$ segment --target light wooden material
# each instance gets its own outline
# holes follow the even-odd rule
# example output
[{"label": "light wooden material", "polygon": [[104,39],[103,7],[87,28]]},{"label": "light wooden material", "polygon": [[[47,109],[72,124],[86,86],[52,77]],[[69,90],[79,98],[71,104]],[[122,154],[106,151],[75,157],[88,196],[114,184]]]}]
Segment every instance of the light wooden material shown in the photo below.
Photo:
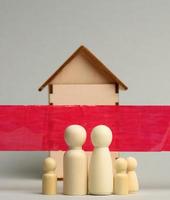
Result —
[{"label": "light wooden material", "polygon": [[[40,86],[39,91],[43,90],[44,87],[48,85],[49,90],[48,93],[49,105],[64,105],[62,104],[71,105],[82,105],[80,104],[89,105],[119,105],[119,89],[126,90],[127,86],[106,67],[99,59],[84,46],[80,46],[56,71],[54,74],[53,74]],[[63,151],[50,151],[50,156],[56,160],[58,169],[57,174],[58,178],[61,179],[63,178]],[[110,90],[112,86],[112,91]],[[115,89],[115,85],[117,86]],[[82,87],[79,86],[82,85]]]},{"label": "light wooden material", "polygon": [[113,188],[113,169],[111,155],[108,148],[112,140],[112,133],[110,129],[106,126],[102,125],[98,125],[92,130],[91,137],[92,142],[95,148],[94,149],[92,153],[91,159],[89,167],[88,182],[88,192],[89,194],[100,195],[107,195],[112,194]]},{"label": "light wooden material", "polygon": [[111,156],[112,154],[112,158],[113,172],[113,195],[115,192],[115,188],[114,190],[115,186],[115,178],[114,178],[116,173],[115,164],[115,163],[119,156],[118,152],[116,156],[116,153],[113,153],[112,151]]},{"label": "light wooden material", "polygon": [[116,103],[117,101],[117,93],[116,95],[114,91],[115,85],[113,84],[88,84],[66,85],[60,84],[56,85],[57,84],[53,85],[53,92],[50,96],[50,103],[52,103],[55,105],[112,105]]},{"label": "light wooden material", "polygon": [[57,174],[57,178],[60,180],[64,179],[63,178],[63,158],[65,151],[50,151],[49,154],[49,156],[55,160],[57,164],[57,167],[55,171]]},{"label": "light wooden material", "polygon": [[138,179],[136,173],[137,163],[136,159],[132,157],[128,157],[127,160],[127,170],[128,178],[129,192],[131,193],[139,191],[139,186]]},{"label": "light wooden material", "polygon": [[43,165],[43,169],[44,173],[42,177],[42,193],[46,195],[55,195],[57,192],[57,179],[55,171],[56,167],[56,163],[54,159],[49,157],[45,159]]},{"label": "light wooden material", "polygon": [[79,54],[66,65],[62,70],[59,75],[60,76],[57,76],[49,83],[54,84],[87,84],[91,83],[96,84],[102,84],[113,83],[113,80],[109,77],[105,76],[95,67],[94,66],[86,57]]},{"label": "light wooden material", "polygon": [[85,47],[84,46],[80,46],[63,64],[63,65],[59,67],[57,71],[49,77],[49,79],[44,82],[39,89],[40,92],[46,85],[53,84],[92,84],[115,83],[119,84],[120,88],[126,91],[127,87],[127,86],[114,75],[98,58]]},{"label": "light wooden material", "polygon": [[126,172],[127,168],[127,161],[123,158],[118,158],[115,162],[116,173],[114,177],[114,194],[119,195],[127,195],[128,193],[128,176]]},{"label": "light wooden material", "polygon": [[69,149],[64,155],[64,180],[63,184],[64,192],[65,195],[83,195],[87,194],[87,157],[85,153],[82,149],[82,145],[83,145],[86,139],[86,132],[84,128],[82,126],[78,125],[70,125],[65,131],[65,140],[69,147]]},{"label": "light wooden material", "polygon": [[[119,157],[119,153],[117,152],[110,152],[111,154],[112,163],[113,169],[113,174],[114,176],[116,172],[115,167],[115,162],[118,157]],[[89,151],[84,152],[86,153],[88,161],[88,170],[89,168],[89,167],[91,159],[92,152],[90,151]]]}]

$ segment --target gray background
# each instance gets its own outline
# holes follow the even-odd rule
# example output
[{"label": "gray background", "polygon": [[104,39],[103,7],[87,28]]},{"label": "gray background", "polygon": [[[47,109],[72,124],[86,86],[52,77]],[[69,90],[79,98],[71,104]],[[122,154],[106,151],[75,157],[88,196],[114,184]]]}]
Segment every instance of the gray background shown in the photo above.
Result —
[{"label": "gray background", "polygon": [[[45,0],[0,0],[0,104],[47,104],[47,90],[40,93],[37,90],[41,83],[51,75],[56,69],[60,65],[65,61],[72,52],[82,44],[86,46],[91,50],[123,81],[128,85],[129,90],[120,94],[120,104],[137,105],[143,104],[148,105],[155,105],[159,104],[163,105],[170,104],[170,90],[169,86],[170,76],[170,1],[166,0],[82,0]],[[42,160],[48,154],[44,152],[0,152],[0,178],[11,178],[36,179],[40,178]],[[170,185],[170,175],[169,171],[170,165],[170,153],[126,153],[125,155],[135,155],[139,163],[138,172],[141,184],[143,188],[149,187],[156,188],[168,188]]]}]

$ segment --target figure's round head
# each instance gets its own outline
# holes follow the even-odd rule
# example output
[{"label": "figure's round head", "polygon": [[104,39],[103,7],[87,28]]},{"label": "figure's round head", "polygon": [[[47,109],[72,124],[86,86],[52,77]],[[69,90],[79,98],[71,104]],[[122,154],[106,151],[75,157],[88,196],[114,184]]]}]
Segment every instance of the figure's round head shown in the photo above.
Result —
[{"label": "figure's round head", "polygon": [[115,167],[117,172],[126,171],[127,169],[127,163],[126,159],[119,157],[121,158],[118,158],[115,162]]},{"label": "figure's round head", "polygon": [[132,157],[128,157],[127,160],[127,167],[128,171],[131,171],[136,169],[137,167],[137,160],[136,159]]},{"label": "figure's round head", "polygon": [[94,127],[91,134],[91,138],[92,142],[95,147],[107,147],[111,144],[112,140],[112,132],[110,128],[104,125],[99,125],[95,127]]},{"label": "figure's round head", "polygon": [[86,137],[86,130],[84,129],[85,128],[79,125],[72,125],[68,126],[65,130],[65,140],[68,146],[73,147],[80,147],[85,143]]},{"label": "figure's round head", "polygon": [[43,165],[43,170],[46,171],[54,171],[56,168],[56,162],[53,158],[49,157],[45,159]]}]

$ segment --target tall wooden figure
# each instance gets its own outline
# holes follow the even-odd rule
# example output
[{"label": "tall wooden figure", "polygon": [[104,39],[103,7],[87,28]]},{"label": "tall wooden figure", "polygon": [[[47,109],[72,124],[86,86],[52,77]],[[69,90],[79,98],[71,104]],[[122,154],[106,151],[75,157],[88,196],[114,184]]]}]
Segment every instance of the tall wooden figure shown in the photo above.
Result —
[{"label": "tall wooden figure", "polygon": [[127,169],[128,179],[129,191],[130,193],[137,192],[139,190],[139,186],[138,179],[136,173],[137,163],[136,159],[132,157],[128,157],[127,160]]},{"label": "tall wooden figure", "polygon": [[64,194],[69,195],[83,195],[87,194],[87,157],[85,153],[82,149],[82,145],[83,145],[86,139],[86,132],[84,128],[82,126],[78,125],[72,125],[68,127],[67,127],[65,131],[65,140],[69,147],[69,149],[64,155]]},{"label": "tall wooden figure", "polygon": [[111,154],[108,148],[112,140],[112,132],[107,126],[103,125],[100,125],[95,127],[92,131],[91,135],[91,139],[94,146],[95,147],[92,153],[92,155],[89,167],[88,186],[88,192],[89,194],[100,195],[107,195],[112,194],[113,190],[113,170]]}]

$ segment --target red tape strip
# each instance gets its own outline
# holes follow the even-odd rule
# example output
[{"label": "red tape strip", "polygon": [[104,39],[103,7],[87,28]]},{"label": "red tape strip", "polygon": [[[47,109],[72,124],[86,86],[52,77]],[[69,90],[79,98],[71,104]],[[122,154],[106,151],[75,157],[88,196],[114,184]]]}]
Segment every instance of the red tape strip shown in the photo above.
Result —
[{"label": "red tape strip", "polygon": [[90,140],[90,133],[93,127],[99,124],[104,124],[110,127],[113,132],[113,141],[110,146],[110,150],[115,151],[170,151],[170,106],[0,106],[0,150],[28,150],[33,151],[58,150],[66,150],[67,148],[63,136],[64,130],[68,125],[75,124],[79,124],[85,127],[87,131],[87,139],[83,149],[92,151],[93,147]]}]

